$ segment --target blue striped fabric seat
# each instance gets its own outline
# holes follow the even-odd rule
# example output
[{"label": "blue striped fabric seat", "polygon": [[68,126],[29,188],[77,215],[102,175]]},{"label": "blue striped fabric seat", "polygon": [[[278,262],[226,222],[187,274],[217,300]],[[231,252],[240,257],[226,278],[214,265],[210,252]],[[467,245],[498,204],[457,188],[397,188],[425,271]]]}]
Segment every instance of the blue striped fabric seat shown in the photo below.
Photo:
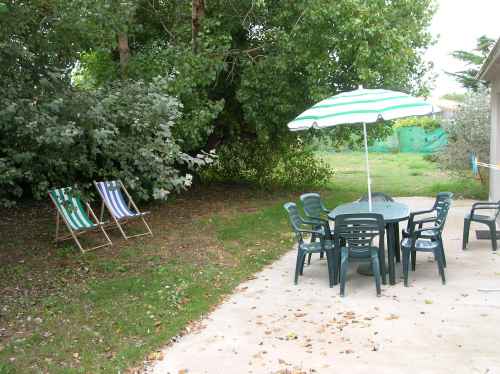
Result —
[{"label": "blue striped fabric seat", "polygon": [[126,203],[121,190],[120,183],[117,181],[107,181],[103,182],[97,182],[96,184],[102,197],[105,201],[112,215],[117,219],[122,219],[134,217],[138,216],[141,214],[131,210]]}]

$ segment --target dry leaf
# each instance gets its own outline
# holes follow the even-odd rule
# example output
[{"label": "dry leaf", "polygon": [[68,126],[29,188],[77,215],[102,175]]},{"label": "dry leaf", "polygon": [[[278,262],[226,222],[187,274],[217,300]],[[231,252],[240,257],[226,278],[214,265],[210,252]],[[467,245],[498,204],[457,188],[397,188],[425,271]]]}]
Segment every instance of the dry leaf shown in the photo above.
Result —
[{"label": "dry leaf", "polygon": [[390,314],[389,316],[385,317],[385,320],[394,320],[399,319],[399,316],[394,314]]}]

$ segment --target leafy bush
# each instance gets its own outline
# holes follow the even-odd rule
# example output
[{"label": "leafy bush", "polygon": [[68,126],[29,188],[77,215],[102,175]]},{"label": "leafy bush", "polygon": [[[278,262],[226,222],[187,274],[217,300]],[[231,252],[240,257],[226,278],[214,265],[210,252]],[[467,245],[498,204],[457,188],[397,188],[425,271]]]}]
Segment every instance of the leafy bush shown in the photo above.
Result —
[{"label": "leafy bush", "polygon": [[204,177],[209,180],[219,181],[242,182],[254,183],[261,187],[268,188],[280,186],[287,187],[322,186],[335,174],[329,165],[315,156],[313,151],[307,150],[301,142],[292,143],[291,145],[279,146],[270,149],[269,145],[250,142],[241,141],[231,145],[225,145],[219,148],[217,153],[218,161],[204,172]]},{"label": "leafy bush", "polygon": [[448,134],[448,146],[438,156],[438,160],[443,167],[449,170],[453,170],[464,175],[470,171],[470,152],[476,152],[479,160],[488,162],[489,158],[490,136],[490,117],[489,94],[484,90],[477,93],[471,93],[467,95],[463,104],[459,108],[452,119],[448,120],[443,123],[443,128]]},{"label": "leafy bush", "polygon": [[435,130],[441,127],[441,120],[434,118],[426,116],[419,117],[412,117],[396,120],[394,124],[394,129],[406,127],[418,127],[422,128],[427,131]]},{"label": "leafy bush", "polygon": [[84,189],[91,186],[92,180],[99,179],[122,178],[140,199],[165,199],[172,190],[181,190],[191,185],[192,177],[186,170],[198,168],[211,162],[214,155],[204,154],[192,157],[182,152],[170,129],[181,116],[181,106],[178,100],[165,93],[168,80],[157,78],[150,85],[140,81],[115,83],[94,91],[68,90],[50,100],[37,102],[28,99],[12,101],[5,97],[0,100],[0,148],[0,204],[8,205],[21,196],[30,195],[36,198],[43,198],[50,187],[71,185],[77,183]]}]

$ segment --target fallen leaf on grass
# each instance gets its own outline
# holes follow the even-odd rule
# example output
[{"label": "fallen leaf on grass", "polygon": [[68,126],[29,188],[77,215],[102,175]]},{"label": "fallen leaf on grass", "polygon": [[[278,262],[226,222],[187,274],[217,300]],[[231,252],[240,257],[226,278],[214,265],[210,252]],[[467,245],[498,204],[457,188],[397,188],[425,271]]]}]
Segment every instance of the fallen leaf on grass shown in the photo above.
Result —
[{"label": "fallen leaf on grass", "polygon": [[156,351],[148,354],[147,359],[149,361],[154,361],[163,359],[163,353],[160,351]]}]

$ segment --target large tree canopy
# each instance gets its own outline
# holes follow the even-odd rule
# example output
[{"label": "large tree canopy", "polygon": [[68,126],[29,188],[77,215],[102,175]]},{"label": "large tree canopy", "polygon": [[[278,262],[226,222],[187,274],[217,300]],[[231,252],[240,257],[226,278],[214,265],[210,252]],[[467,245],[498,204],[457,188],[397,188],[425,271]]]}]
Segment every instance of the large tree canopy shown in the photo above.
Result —
[{"label": "large tree canopy", "polygon": [[[214,148],[220,150],[219,168],[236,177],[243,177],[239,170],[255,175],[269,174],[271,168],[297,150],[296,135],[288,132],[285,124],[311,104],[325,97],[363,85],[370,88],[381,87],[419,94],[426,92],[423,77],[429,67],[422,61],[422,54],[431,41],[428,27],[434,11],[433,0],[191,0],[140,0],[134,1],[54,0],[10,1],[2,0],[0,10],[0,59],[0,86],[7,94],[4,105],[24,103],[37,110],[60,98],[80,92],[98,98],[101,91],[125,101],[122,94],[112,95],[110,89],[138,82],[151,86],[161,77],[163,94],[180,100],[179,114],[171,124],[172,136],[180,151],[191,154]],[[8,166],[11,177],[8,181],[23,189],[32,182],[22,176],[24,166],[12,161],[12,142],[28,141],[29,135],[10,134],[12,127],[0,125],[3,148],[0,152],[0,168]],[[17,118],[16,127],[30,127],[30,115],[20,116],[11,111],[7,122]],[[116,101],[108,110],[122,113],[121,123],[132,114]],[[349,127],[339,127],[334,133],[337,140],[348,139],[353,130]],[[51,119],[54,126],[65,126],[67,117],[56,116]],[[383,127],[370,127],[373,139],[384,133]],[[239,158],[238,163],[228,162],[229,158]],[[80,110],[73,105],[66,110]],[[75,127],[85,125],[76,120]],[[105,118],[117,118],[115,113]],[[53,183],[49,176],[46,183]]]}]

